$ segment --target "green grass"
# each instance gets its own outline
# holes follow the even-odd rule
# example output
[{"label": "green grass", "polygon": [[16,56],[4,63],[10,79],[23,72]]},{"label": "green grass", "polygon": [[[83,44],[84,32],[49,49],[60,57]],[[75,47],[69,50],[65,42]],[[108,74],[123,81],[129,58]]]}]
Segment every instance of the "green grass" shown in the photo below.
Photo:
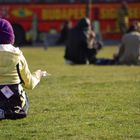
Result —
[{"label": "green grass", "polygon": [[[21,48],[28,62],[31,71],[41,68],[46,70],[52,74],[50,77],[42,79],[41,83],[35,89],[28,92],[30,103],[29,113],[27,118],[19,120],[4,120],[0,122],[0,140],[139,140],[140,138],[140,66],[106,66],[84,65],[71,66],[65,64],[63,59],[64,51],[64,47],[52,47],[46,51],[41,48]],[[98,57],[111,57],[116,50],[116,47],[106,47],[99,53]]]}]

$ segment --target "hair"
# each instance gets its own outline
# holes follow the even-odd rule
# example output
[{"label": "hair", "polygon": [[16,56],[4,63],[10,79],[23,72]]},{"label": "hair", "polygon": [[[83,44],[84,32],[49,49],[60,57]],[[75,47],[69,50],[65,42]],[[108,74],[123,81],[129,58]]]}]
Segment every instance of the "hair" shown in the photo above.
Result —
[{"label": "hair", "polygon": [[83,29],[88,28],[90,26],[90,22],[89,18],[85,17],[81,19],[80,20],[77,25],[78,28]]},{"label": "hair", "polygon": [[128,28],[127,33],[135,31],[139,31],[139,27],[140,28],[138,24],[138,23],[135,22]]}]

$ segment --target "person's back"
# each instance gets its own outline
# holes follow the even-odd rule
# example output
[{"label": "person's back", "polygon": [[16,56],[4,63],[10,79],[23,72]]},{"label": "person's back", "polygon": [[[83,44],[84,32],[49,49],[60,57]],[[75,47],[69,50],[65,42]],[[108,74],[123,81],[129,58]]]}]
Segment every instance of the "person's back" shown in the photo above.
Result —
[{"label": "person's back", "polygon": [[44,71],[38,70],[32,73],[30,71],[26,60],[22,52],[19,48],[14,47],[15,37],[14,32],[12,26],[9,21],[0,18],[0,68],[0,120],[3,119],[18,119],[23,118],[27,116],[28,108],[28,98],[24,89],[24,88],[31,89],[32,89],[37,86],[43,76]]},{"label": "person's back", "polygon": [[0,45],[0,60],[3,60],[1,61],[0,62],[0,66],[1,70],[0,71],[0,75],[2,75],[1,79],[0,80],[0,84],[5,84],[3,83],[7,84],[7,83],[9,84],[20,83],[20,81],[18,73],[15,73],[16,69],[17,71],[16,66],[19,62],[20,53],[21,53],[19,49],[16,48],[9,44],[2,44],[4,45]]},{"label": "person's back", "polygon": [[67,38],[69,38],[66,43],[66,50],[65,57],[66,59],[74,61],[76,63],[85,64],[86,62],[86,48],[87,50],[86,45],[87,47],[86,40],[86,36],[83,31],[76,28],[72,29],[71,29],[69,33],[69,37]]},{"label": "person's back", "polygon": [[122,39],[122,44],[124,47],[124,52],[120,58],[120,60],[119,58],[120,63],[127,64],[136,64],[140,63],[140,33],[136,31],[132,31],[132,32],[125,34]]}]

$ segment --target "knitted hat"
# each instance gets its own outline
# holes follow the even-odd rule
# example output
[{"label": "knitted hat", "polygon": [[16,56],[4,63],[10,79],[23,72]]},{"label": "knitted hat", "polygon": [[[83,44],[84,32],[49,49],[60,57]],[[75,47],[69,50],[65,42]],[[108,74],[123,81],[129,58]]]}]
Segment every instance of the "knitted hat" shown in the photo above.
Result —
[{"label": "knitted hat", "polygon": [[7,21],[7,20],[0,18],[0,44],[14,44],[15,40],[15,37],[14,32],[12,26],[10,23],[10,22]]}]

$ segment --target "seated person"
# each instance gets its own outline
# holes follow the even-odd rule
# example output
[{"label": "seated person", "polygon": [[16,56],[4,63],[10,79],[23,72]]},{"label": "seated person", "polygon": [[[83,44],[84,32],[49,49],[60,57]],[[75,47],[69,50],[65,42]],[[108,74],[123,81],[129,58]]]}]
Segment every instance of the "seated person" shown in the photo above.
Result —
[{"label": "seated person", "polygon": [[96,38],[96,34],[94,32],[91,27],[91,23],[89,19],[87,18],[82,18],[75,27],[70,30],[69,29],[68,37],[66,42],[66,46],[64,58],[65,58],[67,64],[87,64],[104,65],[110,65],[114,64],[114,60],[112,59],[96,58],[96,56],[98,52],[102,47],[103,46],[102,42],[97,40]]},{"label": "seated person", "polygon": [[71,27],[72,26],[70,21],[65,21],[63,24],[60,34],[60,36],[56,42],[56,45],[60,45],[65,44],[65,43],[67,39],[68,32]]},{"label": "seated person", "polygon": [[133,64],[136,65],[140,65],[140,35],[139,28],[136,24],[132,24],[134,25],[131,25],[126,34],[124,34],[124,36],[122,38],[122,42],[118,52],[115,56],[115,58],[118,62],[118,64],[125,64],[129,65]]},{"label": "seated person", "polygon": [[93,48],[93,46],[95,42],[95,33],[92,31],[91,26],[90,20],[87,18],[82,18],[75,27],[70,30],[68,34],[68,37],[66,42],[66,46],[65,53],[64,57],[66,61],[66,63],[73,64],[80,64],[95,63],[96,59],[95,57],[96,53],[97,53],[95,48]]},{"label": "seated person", "polygon": [[13,46],[13,45],[15,41],[15,37],[13,29],[11,25],[7,20],[3,19],[0,18],[0,119],[18,119],[23,118],[27,116],[28,108],[28,98],[24,89],[25,88],[29,89],[33,89],[40,81],[42,77],[44,72],[40,70],[38,70],[33,73],[31,73],[28,67],[28,65],[24,56],[20,49]]}]

